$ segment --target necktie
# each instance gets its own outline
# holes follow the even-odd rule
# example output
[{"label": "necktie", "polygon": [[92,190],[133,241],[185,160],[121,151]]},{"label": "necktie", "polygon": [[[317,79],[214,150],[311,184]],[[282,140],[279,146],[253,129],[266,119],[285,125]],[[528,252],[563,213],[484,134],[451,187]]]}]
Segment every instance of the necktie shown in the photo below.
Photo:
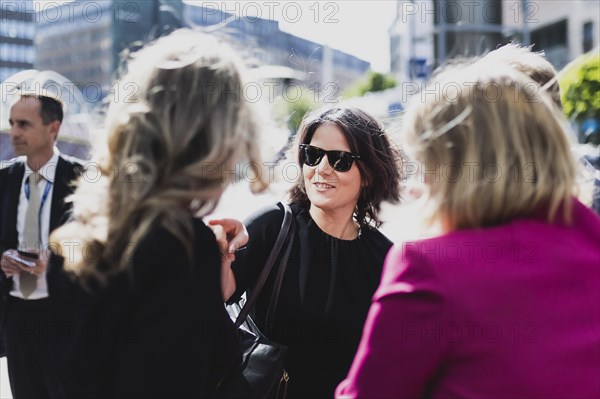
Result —
[{"label": "necktie", "polygon": [[[28,205],[26,213],[22,247],[25,249],[33,249],[41,247],[40,239],[39,222],[40,207],[41,203],[39,183],[43,178],[39,173],[35,172],[29,176],[28,184],[29,186],[29,196]],[[37,285],[37,275],[20,272],[20,289],[24,297],[28,298],[35,289]]]}]

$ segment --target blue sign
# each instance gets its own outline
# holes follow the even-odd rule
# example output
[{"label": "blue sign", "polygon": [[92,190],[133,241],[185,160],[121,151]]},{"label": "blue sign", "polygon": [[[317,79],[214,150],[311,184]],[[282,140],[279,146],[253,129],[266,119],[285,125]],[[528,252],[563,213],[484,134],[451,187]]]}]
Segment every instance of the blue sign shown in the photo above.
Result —
[{"label": "blue sign", "polygon": [[429,68],[427,65],[425,58],[411,58],[409,61],[409,69],[411,78],[419,78],[424,79],[428,77],[429,73]]},{"label": "blue sign", "polygon": [[404,108],[401,103],[397,102],[396,102],[388,105],[388,114],[393,114],[398,112],[402,112],[404,109]]}]

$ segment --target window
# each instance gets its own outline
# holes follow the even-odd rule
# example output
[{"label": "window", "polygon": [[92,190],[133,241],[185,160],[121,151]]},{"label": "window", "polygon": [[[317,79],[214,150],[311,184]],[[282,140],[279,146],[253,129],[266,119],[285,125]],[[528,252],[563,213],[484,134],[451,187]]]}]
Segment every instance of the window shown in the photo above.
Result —
[{"label": "window", "polygon": [[567,46],[567,20],[563,20],[533,31],[532,32],[531,37],[534,48],[535,51],[552,49],[550,48],[561,46]]},{"label": "window", "polygon": [[583,52],[587,52],[591,50],[594,46],[593,26],[593,22],[589,21],[591,22],[586,22],[583,26]]}]

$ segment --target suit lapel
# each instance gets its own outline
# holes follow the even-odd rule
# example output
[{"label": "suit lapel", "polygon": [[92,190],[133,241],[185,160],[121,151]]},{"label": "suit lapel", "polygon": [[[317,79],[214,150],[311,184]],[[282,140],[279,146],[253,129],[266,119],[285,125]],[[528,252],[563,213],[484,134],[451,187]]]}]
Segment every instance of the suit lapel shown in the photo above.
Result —
[{"label": "suit lapel", "polygon": [[25,172],[25,167],[23,163],[19,162],[9,168],[8,174],[6,178],[6,191],[3,198],[2,211],[3,227],[2,241],[3,246],[10,243],[14,243],[15,247],[18,243],[17,222],[17,217],[22,180]]}]

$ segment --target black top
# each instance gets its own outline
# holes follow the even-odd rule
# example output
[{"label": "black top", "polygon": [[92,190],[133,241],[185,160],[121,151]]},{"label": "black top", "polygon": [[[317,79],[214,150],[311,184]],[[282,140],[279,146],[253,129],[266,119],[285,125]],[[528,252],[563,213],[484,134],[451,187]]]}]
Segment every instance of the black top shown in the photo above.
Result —
[{"label": "black top", "polygon": [[64,316],[74,325],[73,342],[66,345],[61,357],[66,398],[106,398],[125,397],[129,398],[214,397],[216,385],[229,369],[241,359],[233,325],[224,308],[220,286],[220,254],[213,232],[200,220],[194,219],[194,254],[191,262],[181,242],[164,228],[156,228],[142,241],[132,257],[130,271],[118,274],[95,294],[90,294],[78,285],[69,282],[70,291],[63,286],[55,287],[56,306],[70,307],[71,313]]},{"label": "black top", "polygon": [[[285,367],[290,377],[288,388],[288,398],[332,398],[336,386],[346,376],[357,348],[373,294],[378,286],[385,256],[393,243],[377,230],[367,227],[362,228],[359,237],[353,240],[341,240],[324,233],[312,219],[308,211],[297,204],[290,204],[295,220],[295,238],[281,291],[270,338],[277,342],[288,346]],[[258,212],[249,218],[246,223],[250,238],[247,249],[236,253],[236,260],[232,266],[236,280],[237,290],[231,300],[237,300],[244,290],[252,288],[276,240],[283,218],[283,210],[279,205],[273,205]],[[267,332],[265,317],[276,274],[277,262],[257,301],[255,320],[263,332]]]}]

